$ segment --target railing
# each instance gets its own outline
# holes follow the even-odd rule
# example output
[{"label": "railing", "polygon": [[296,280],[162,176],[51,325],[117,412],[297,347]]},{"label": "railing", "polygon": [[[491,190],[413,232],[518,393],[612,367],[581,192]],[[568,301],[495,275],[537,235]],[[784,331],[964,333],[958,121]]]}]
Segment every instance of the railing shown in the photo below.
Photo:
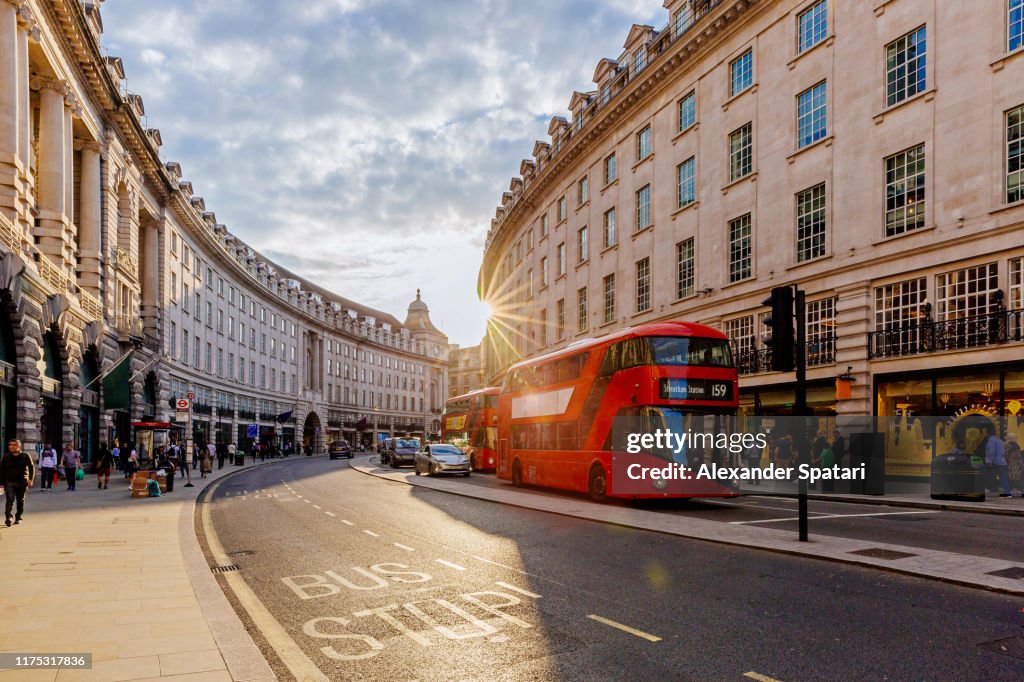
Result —
[{"label": "railing", "polygon": [[40,276],[60,293],[64,293],[68,291],[70,280],[66,273],[50,261],[49,257],[44,254],[40,253],[37,264]]},{"label": "railing", "polygon": [[935,322],[927,318],[920,322],[903,324],[868,334],[868,357],[874,359],[974,348],[1024,341],[1024,309],[997,311],[992,313]]},{"label": "railing", "polygon": [[[759,348],[741,352],[734,352],[734,361],[739,375],[745,375],[772,372],[772,352],[770,348]],[[806,344],[806,358],[808,367],[812,367],[835,363],[835,354],[836,336],[826,336]]]},{"label": "railing", "polygon": [[257,415],[255,411],[247,410],[243,410],[239,409],[237,412],[237,418],[240,419],[255,420]]},{"label": "railing", "polygon": [[94,319],[101,320],[103,317],[103,309],[100,300],[84,289],[79,289],[79,303],[85,313]]},{"label": "railing", "polygon": [[0,211],[0,242],[9,249],[12,253],[20,253],[21,249],[21,236],[12,221],[4,214]]},{"label": "railing", "polygon": [[137,279],[138,275],[138,266],[135,258],[126,250],[116,247],[115,250],[115,258],[118,269],[128,274]]},{"label": "railing", "polygon": [[208,415],[212,414],[213,407],[214,406],[200,403],[193,403],[192,408],[193,413],[199,414]]},{"label": "railing", "polygon": [[143,333],[143,323],[141,318],[118,314],[115,318],[113,327],[123,336],[128,336],[141,337]]}]

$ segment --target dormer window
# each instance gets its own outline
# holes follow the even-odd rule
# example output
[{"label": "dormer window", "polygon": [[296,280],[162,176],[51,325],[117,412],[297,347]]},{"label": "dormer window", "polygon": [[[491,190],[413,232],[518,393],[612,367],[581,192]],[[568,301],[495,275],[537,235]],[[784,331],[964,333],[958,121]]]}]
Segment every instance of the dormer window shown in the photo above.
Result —
[{"label": "dormer window", "polygon": [[611,84],[606,84],[601,88],[600,101],[602,106],[608,103],[610,99],[611,95]]},{"label": "dormer window", "polygon": [[645,45],[639,47],[634,55],[633,62],[633,68],[634,74],[638,74],[646,67],[647,61],[647,47]]}]

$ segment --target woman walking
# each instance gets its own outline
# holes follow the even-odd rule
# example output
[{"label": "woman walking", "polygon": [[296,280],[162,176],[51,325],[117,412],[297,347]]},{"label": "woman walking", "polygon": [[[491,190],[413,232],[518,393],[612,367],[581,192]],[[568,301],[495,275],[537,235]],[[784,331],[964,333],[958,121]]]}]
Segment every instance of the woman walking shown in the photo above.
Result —
[{"label": "woman walking", "polygon": [[128,457],[127,469],[129,480],[139,469],[139,461],[137,452],[134,448],[130,448],[130,453]]},{"label": "woman walking", "polygon": [[41,482],[41,489],[44,491],[52,491],[53,484],[57,465],[57,453],[48,446],[41,452],[40,458]]},{"label": "woman walking", "polygon": [[68,491],[72,491],[76,490],[76,483],[78,470],[81,462],[79,453],[73,449],[71,444],[69,443],[64,445],[64,450],[62,458],[62,464],[64,468]]},{"label": "woman walking", "polygon": [[208,448],[203,447],[200,450],[199,454],[201,478],[205,479],[208,473],[212,473],[213,468],[212,465],[212,459]]},{"label": "woman walking", "polygon": [[101,443],[96,463],[96,471],[98,483],[98,488],[104,489],[108,488],[109,480],[114,464],[114,459],[112,454],[108,449],[105,443]]}]

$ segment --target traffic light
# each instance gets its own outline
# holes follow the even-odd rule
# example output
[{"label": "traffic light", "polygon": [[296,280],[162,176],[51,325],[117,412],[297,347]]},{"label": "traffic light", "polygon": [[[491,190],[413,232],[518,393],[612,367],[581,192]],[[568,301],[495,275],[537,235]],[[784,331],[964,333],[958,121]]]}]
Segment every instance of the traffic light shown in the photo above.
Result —
[{"label": "traffic light", "polygon": [[770,332],[764,339],[764,345],[771,349],[771,370],[776,371],[792,371],[794,367],[794,335],[795,331],[794,318],[794,296],[792,287],[774,287],[771,292],[771,297],[765,300],[763,304],[771,307],[771,313],[765,318],[764,323]]}]

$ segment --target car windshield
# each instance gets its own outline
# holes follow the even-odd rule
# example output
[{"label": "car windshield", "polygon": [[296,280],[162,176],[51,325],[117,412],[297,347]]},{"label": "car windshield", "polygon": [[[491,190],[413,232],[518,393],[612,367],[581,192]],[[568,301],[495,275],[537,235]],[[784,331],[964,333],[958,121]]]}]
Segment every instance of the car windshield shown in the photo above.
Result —
[{"label": "car windshield", "polygon": [[461,450],[454,446],[448,445],[437,445],[432,447],[432,453],[435,455],[459,455],[463,454]]},{"label": "car windshield", "polygon": [[396,439],[394,442],[394,446],[397,448],[419,448],[419,441],[416,439]]}]

